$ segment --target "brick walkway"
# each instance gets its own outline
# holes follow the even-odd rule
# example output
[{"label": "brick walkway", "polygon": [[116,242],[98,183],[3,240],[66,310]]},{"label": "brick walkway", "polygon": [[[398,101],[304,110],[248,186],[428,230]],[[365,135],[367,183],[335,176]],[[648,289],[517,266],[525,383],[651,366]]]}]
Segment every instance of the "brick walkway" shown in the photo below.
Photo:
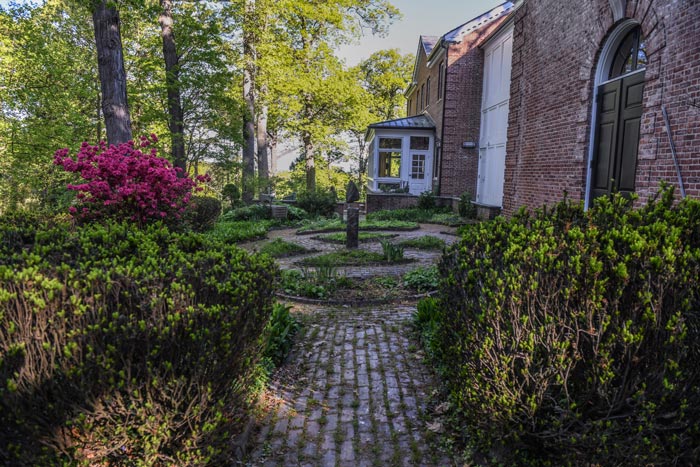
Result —
[{"label": "brick walkway", "polygon": [[410,320],[415,307],[406,305],[389,305],[376,309],[358,309],[303,306],[295,310],[305,326],[288,361],[273,379],[269,392],[270,411],[259,432],[247,465],[262,466],[437,466],[451,465],[450,460],[433,451],[427,441],[428,436],[426,408],[432,380],[415,343],[410,338]]}]

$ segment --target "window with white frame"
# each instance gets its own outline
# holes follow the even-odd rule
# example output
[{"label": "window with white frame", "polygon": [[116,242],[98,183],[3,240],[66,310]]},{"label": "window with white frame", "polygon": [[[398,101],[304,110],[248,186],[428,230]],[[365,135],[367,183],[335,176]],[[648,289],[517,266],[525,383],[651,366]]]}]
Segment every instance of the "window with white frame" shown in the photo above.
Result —
[{"label": "window with white frame", "polygon": [[410,175],[412,179],[425,179],[425,154],[414,154],[412,157],[411,171],[411,175]]},{"label": "window with white frame", "polygon": [[378,177],[399,178],[401,170],[402,144],[402,138],[379,138],[378,153],[379,151]]}]

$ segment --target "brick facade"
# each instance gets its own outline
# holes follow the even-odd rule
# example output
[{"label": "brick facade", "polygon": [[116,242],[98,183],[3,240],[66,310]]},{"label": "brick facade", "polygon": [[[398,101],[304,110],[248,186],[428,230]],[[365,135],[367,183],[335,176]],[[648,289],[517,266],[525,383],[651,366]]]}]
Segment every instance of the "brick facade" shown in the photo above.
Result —
[{"label": "brick facade", "polygon": [[640,24],[645,37],[649,62],[646,69],[635,188],[642,202],[656,192],[662,180],[677,186],[677,176],[662,113],[662,105],[667,109],[686,192],[691,197],[700,197],[700,68],[700,0],[585,0],[574,2],[547,0],[527,0],[515,13],[512,76],[503,206],[506,216],[524,205],[533,208],[558,201],[567,193],[572,199],[585,199],[588,170],[594,88],[597,65],[606,40],[621,21],[632,19]]},{"label": "brick facade", "polygon": [[[465,191],[475,195],[477,184],[479,150],[477,144],[475,148],[466,149],[461,146],[465,142],[478,142],[480,130],[483,66],[483,50],[479,47],[489,36],[507,17],[503,16],[461,37],[459,42],[438,41],[428,63],[428,58],[421,37],[414,73],[414,85],[406,96],[408,115],[414,115],[426,111],[436,124],[436,142],[441,149],[438,171],[438,193],[442,196],[459,196]],[[445,67],[443,98],[438,97],[438,87],[440,63],[444,63]],[[422,93],[431,97],[423,109],[420,104]],[[429,92],[427,91],[428,79],[430,84]]]}]

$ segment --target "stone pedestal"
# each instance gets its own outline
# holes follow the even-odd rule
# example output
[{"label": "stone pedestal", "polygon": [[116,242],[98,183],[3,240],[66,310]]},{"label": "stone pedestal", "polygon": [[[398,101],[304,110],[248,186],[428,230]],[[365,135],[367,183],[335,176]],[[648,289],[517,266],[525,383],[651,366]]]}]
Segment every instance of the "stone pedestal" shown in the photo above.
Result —
[{"label": "stone pedestal", "polygon": [[347,234],[346,245],[347,249],[358,248],[359,240],[359,209],[355,208],[347,208],[347,223],[346,228]]}]

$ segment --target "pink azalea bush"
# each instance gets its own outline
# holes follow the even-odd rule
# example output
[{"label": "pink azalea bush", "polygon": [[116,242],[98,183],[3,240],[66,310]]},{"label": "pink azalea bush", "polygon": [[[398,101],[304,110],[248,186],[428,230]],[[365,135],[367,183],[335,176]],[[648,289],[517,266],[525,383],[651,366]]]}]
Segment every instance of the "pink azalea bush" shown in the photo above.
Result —
[{"label": "pink azalea bush", "polygon": [[168,218],[179,219],[190,200],[193,190],[198,191],[202,189],[196,183],[209,181],[208,176],[200,176],[195,179],[178,176],[182,169],[174,167],[167,159],[157,156],[157,149],[153,146],[157,141],[157,136],[151,133],[150,137],[142,136],[138,148],[133,141],[107,148],[103,141],[94,146],[84,142],[74,159],[69,156],[69,148],[60,149],[54,153],[54,164],[61,166],[68,172],[79,174],[86,182],[79,184],[68,184],[67,189],[77,191],[78,204],[69,209],[73,216],[81,220],[88,220],[109,217],[117,217],[128,218],[139,223]]}]

